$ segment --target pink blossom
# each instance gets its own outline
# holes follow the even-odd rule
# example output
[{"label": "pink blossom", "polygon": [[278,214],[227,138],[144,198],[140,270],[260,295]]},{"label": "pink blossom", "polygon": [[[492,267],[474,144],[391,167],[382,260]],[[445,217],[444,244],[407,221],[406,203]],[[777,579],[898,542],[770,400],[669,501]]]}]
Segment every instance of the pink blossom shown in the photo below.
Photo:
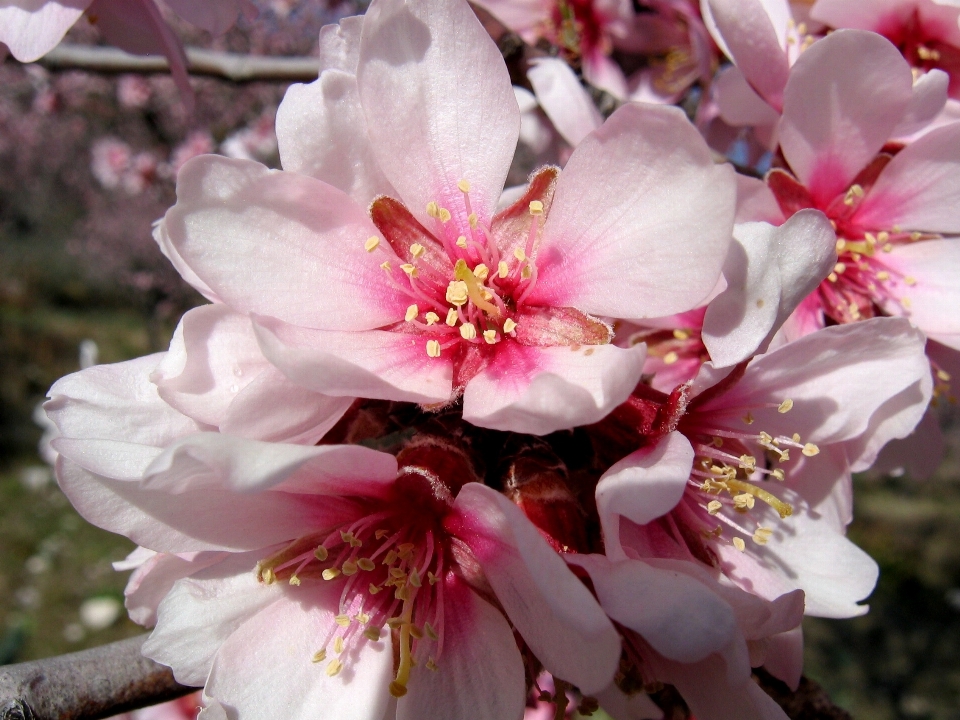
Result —
[{"label": "pink blossom", "polygon": [[213,139],[208,130],[195,130],[188,135],[186,139],[173,150],[169,163],[171,175],[175,177],[189,160],[212,152],[215,146]]},{"label": "pink blossom", "polygon": [[250,124],[227,137],[221,145],[220,149],[223,154],[229,157],[251,160],[266,161],[274,157],[279,149],[274,126],[275,122],[275,111],[267,110]]},{"label": "pink blossom", "polygon": [[706,363],[695,380],[667,395],[639,385],[631,400],[591,430],[614,456],[635,449],[606,472],[597,486],[597,500],[608,556],[616,563],[624,557],[657,558],[695,562],[722,573],[736,585],[769,601],[798,588],[805,592],[807,614],[846,618],[866,611],[856,603],[870,593],[877,575],[874,562],[842,536],[851,518],[850,472],[868,468],[887,441],[907,436],[919,422],[931,394],[931,381],[923,352],[924,338],[903,319],[878,318],[861,323],[827,328],[723,372]]},{"label": "pink blossom", "polygon": [[91,171],[102,187],[111,190],[121,188],[131,195],[141,194],[155,179],[158,164],[156,159],[150,152],[142,152],[134,155],[129,145],[119,139],[107,137],[96,141],[91,150]]},{"label": "pink blossom", "polygon": [[[597,420],[626,396],[640,377],[643,349],[610,346],[611,329],[596,317],[639,318],[689,310],[713,288],[730,238],[732,172],[714,165],[706,146],[677,109],[626,105],[579,145],[562,173],[547,167],[532,178],[524,198],[507,210],[493,214],[516,144],[519,114],[502,58],[465,3],[414,5],[381,1],[365,15],[356,75],[331,67],[313,85],[291,87],[277,116],[283,173],[249,163],[204,156],[186,164],[178,179],[178,203],[163,220],[163,231],[188,270],[235,311],[253,314],[264,354],[291,379],[318,392],[436,404],[450,402],[463,392],[465,418],[481,426],[541,433]],[[341,132],[335,145],[325,140],[334,127]],[[438,93],[435,88],[446,83],[458,91]],[[675,200],[696,195],[696,204]]]}]

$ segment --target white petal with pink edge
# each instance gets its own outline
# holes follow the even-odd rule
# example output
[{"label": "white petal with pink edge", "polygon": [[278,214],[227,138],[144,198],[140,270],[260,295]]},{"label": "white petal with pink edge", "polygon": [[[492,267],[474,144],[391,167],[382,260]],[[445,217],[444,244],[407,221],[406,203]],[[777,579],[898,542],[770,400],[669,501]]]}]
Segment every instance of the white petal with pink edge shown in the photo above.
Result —
[{"label": "white petal with pink edge", "polygon": [[320,73],[331,68],[355,75],[359,59],[360,41],[363,23],[363,16],[350,16],[341,19],[339,23],[326,25],[321,28],[319,42]]},{"label": "white petal with pink edge", "polygon": [[826,216],[817,210],[807,209],[797,213],[779,228],[763,223],[747,223],[734,226],[734,238],[724,269],[728,287],[707,306],[702,333],[703,341],[715,366],[724,367],[736,364],[758,352],[764,352],[775,334],[801,301],[825,279],[836,263],[836,235]]},{"label": "white petal with pink edge", "polygon": [[[258,612],[232,633],[221,646],[214,659],[205,691],[227,709],[230,716],[261,718],[265,720],[368,720],[382,717],[390,700],[388,691],[393,662],[390,643],[365,639],[351,645],[340,657],[316,664],[312,659],[325,638],[335,630],[339,596],[336,587],[311,585],[309,591],[294,588],[285,596]],[[343,669],[336,673],[327,672],[331,662],[342,662]]]},{"label": "white petal with pink edge", "polygon": [[895,46],[880,35],[860,30],[839,30],[814,44],[802,54],[792,69],[784,94],[784,107],[780,127],[780,146],[789,166],[818,202],[825,204],[846,190],[858,172],[866,166],[880,150],[903,118],[912,100],[913,82],[910,68]]},{"label": "white petal with pink edge", "polygon": [[646,351],[643,344],[626,349],[612,345],[539,347],[525,346],[505,341],[485,370],[469,381],[464,392],[463,418],[472,424],[493,429],[541,435],[599,421],[628,397],[641,377]]},{"label": "white petal with pink edge", "polygon": [[362,207],[367,207],[378,194],[395,195],[395,191],[384,176],[373,154],[359,97],[355,76],[338,70],[329,70],[322,73],[317,81],[309,84],[293,84],[286,92],[277,112],[276,129],[282,167],[286,170],[314,177],[343,191]]},{"label": "white petal with pink edge", "polygon": [[5,43],[15,58],[24,63],[34,62],[51,50],[60,42],[65,34],[79,19],[90,4],[91,0],[63,0],[56,2],[45,0],[30,0],[6,4],[0,10],[0,43]]},{"label": "white petal with pink edge", "polygon": [[914,82],[911,102],[902,120],[892,133],[896,137],[901,138],[920,131],[931,123],[943,110],[948,99],[949,75],[944,71],[937,69],[932,69],[923,74]]},{"label": "white petal with pink edge", "polygon": [[451,400],[453,373],[450,356],[430,357],[426,348],[427,338],[418,334],[374,330],[361,332],[341,332],[304,329],[263,317],[254,317],[255,327],[264,355],[295,383],[312,390],[333,396],[348,396],[422,403],[441,403]]},{"label": "white petal with pink edge", "polygon": [[155,553],[132,573],[124,591],[126,608],[132,620],[147,627],[155,627],[157,620],[157,608],[178,580],[196,573],[225,558],[225,554],[218,552],[179,554]]},{"label": "white petal with pink edge", "polygon": [[592,99],[567,63],[557,58],[546,57],[534,60],[527,75],[536,96],[537,101],[556,129],[571,146],[575,147],[589,134],[602,125],[603,119]]},{"label": "white petal with pink edge", "polygon": [[273,171],[253,162],[208,155],[192,159],[180,170],[177,187],[178,203],[165,214],[164,229],[180,256],[213,291],[235,310],[269,315],[306,327],[363,330],[401,319],[408,302],[400,292],[384,281],[380,258],[363,249],[368,238],[380,235],[363,209],[341,191],[315,179],[293,173]]},{"label": "white petal with pink edge", "polygon": [[619,517],[624,516],[640,526],[664,515],[674,508],[683,496],[693,467],[694,451],[688,440],[680,432],[672,432],[656,443],[636,451],[608,469],[600,479],[596,489],[596,500],[608,556],[615,561],[626,557],[620,543],[619,532]]},{"label": "white petal with pink edge", "polygon": [[259,553],[236,554],[175,583],[171,591],[159,605],[157,626],[143,646],[143,653],[148,657],[171,667],[179,682],[195,686],[204,685],[215,655],[223,643],[240,625],[282,597],[285,591],[280,585],[268,586],[260,584],[253,569],[259,559]]},{"label": "white petal with pink edge", "polygon": [[867,229],[889,230],[896,226],[905,230],[955,234],[960,232],[960,121],[929,132],[900,151],[882,171],[855,214],[854,222]]},{"label": "white petal with pink edge", "polygon": [[460,492],[455,502],[456,515],[448,521],[450,530],[471,549],[511,622],[549,672],[577,686],[586,694],[603,689],[611,682],[620,657],[620,641],[614,628],[595,599],[583,584],[567,567],[560,555],[549,546],[536,528],[511,501],[497,491],[477,483],[468,483]]},{"label": "white petal with pink edge", "polygon": [[633,104],[622,106],[596,131],[582,141],[563,170],[535,257],[540,277],[526,301],[532,304],[573,307],[595,315],[631,319],[664,316],[692,309],[709,294],[717,282],[730,240],[735,204],[736,185],[732,168],[716,164],[696,129],[677,108]]},{"label": "white petal with pink edge", "polygon": [[[407,206],[424,223],[430,223],[425,206],[433,200],[454,212],[453,202],[462,205],[458,181],[470,182],[472,207],[482,222],[488,222],[496,207],[516,146],[521,116],[501,54],[467,3],[442,0],[411,2],[403,0],[377,0],[368,9],[364,21],[357,77],[373,149],[384,172]],[[463,213],[461,226],[465,226],[467,213]]]},{"label": "white petal with pink edge", "polygon": [[436,669],[428,668],[429,654],[425,648],[412,671],[408,691],[397,703],[396,720],[445,720],[449,718],[469,718],[473,720],[501,720],[521,717],[525,700],[524,666],[512,630],[501,612],[482,599],[462,580],[451,573],[444,581],[444,617],[449,619],[443,626],[443,647],[441,655],[434,659]]}]

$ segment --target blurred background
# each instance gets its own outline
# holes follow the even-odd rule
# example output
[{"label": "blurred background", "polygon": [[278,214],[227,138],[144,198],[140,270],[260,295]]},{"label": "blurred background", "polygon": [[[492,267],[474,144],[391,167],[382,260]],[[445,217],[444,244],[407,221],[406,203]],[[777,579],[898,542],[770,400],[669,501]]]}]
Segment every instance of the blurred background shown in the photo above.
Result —
[{"label": "blurred background", "polygon": [[[127,619],[121,603],[126,576],[110,566],[133,549],[130,542],[88,525],[70,507],[41,456],[42,417],[36,410],[53,381],[88,364],[114,362],[165,349],[180,314],[202,301],[165,261],[150,236],[151,225],[173,202],[177,169],[195,154],[214,152],[279,165],[273,121],[285,83],[233,83],[211,79],[194,79],[198,108],[188,117],[169,76],[105,75],[73,71],[50,71],[8,59],[0,65],[0,665],[73,651],[144,632]],[[949,720],[960,718],[960,425],[952,424],[947,407],[942,418],[947,431],[947,460],[928,480],[870,475],[857,478],[855,519],[850,535],[881,564],[881,577],[867,616],[847,621],[806,620],[807,674],[825,686],[833,699],[860,720]],[[262,15],[217,38],[170,18],[185,45],[256,54],[303,56],[315,54],[319,27],[363,10],[363,0],[256,0]],[[66,38],[68,42],[97,44],[97,30],[82,19]]]}]

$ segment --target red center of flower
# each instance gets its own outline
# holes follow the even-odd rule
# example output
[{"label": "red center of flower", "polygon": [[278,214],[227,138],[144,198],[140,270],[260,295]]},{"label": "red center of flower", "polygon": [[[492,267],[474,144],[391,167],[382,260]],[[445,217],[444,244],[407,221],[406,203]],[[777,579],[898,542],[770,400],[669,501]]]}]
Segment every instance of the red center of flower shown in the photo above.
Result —
[{"label": "red center of flower", "polygon": [[911,66],[924,71],[935,69],[943,70],[950,76],[949,95],[954,98],[960,98],[960,49],[943,41],[955,28],[942,27],[940,18],[921,18],[919,12],[915,11],[904,21],[894,15],[889,16],[878,28],[878,32],[896,45]]},{"label": "red center of flower", "polygon": [[461,452],[423,443],[406,449],[400,454],[401,469],[387,499],[357,499],[358,512],[340,525],[298,539],[276,554],[258,563],[256,572],[262,583],[271,584],[282,579],[297,587],[308,581],[342,583],[339,612],[335,619],[337,628],[321,641],[313,662],[326,663],[326,673],[332,677],[342,671],[344,653],[356,643],[379,641],[387,631],[400,651],[396,676],[389,689],[396,698],[404,695],[415,656],[427,657],[426,667],[434,670],[443,645],[444,609],[444,578],[454,562],[450,538],[443,525],[457,491],[472,474]]},{"label": "red center of flower", "polygon": [[609,54],[613,49],[605,31],[605,27],[609,21],[596,6],[595,0],[558,0],[552,9],[551,15],[543,34],[552,42],[575,57],[591,56],[595,53]]}]

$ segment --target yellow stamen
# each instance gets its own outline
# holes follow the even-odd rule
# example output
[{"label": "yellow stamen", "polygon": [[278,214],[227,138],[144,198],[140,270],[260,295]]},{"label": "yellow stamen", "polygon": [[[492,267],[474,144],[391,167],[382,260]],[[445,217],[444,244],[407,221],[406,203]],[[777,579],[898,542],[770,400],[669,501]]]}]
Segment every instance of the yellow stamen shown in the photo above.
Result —
[{"label": "yellow stamen", "polygon": [[471,323],[468,322],[461,325],[460,328],[460,333],[462,337],[467,340],[471,340],[476,338],[477,334],[475,326]]},{"label": "yellow stamen", "polygon": [[666,365],[670,365],[676,363],[679,358],[678,354],[674,351],[670,351],[664,355],[663,360]]},{"label": "yellow stamen", "polygon": [[514,256],[518,261],[522,262],[526,260],[526,255],[524,249],[517,247],[513,252]]},{"label": "yellow stamen", "polygon": [[452,308],[448,311],[445,321],[446,324],[451,327],[455,326],[458,319],[458,314],[456,309]]},{"label": "yellow stamen", "polygon": [[344,664],[338,659],[333,659],[328,665],[326,669],[326,674],[330,677],[336,676],[341,670]]},{"label": "yellow stamen", "polygon": [[322,576],[324,580],[333,580],[341,574],[340,570],[336,568],[327,568],[322,572]]},{"label": "yellow stamen", "polygon": [[375,641],[379,640],[382,630],[381,628],[375,626],[371,626],[364,630],[363,634],[368,640]]},{"label": "yellow stamen", "polygon": [[734,479],[727,479],[726,482],[730,489],[738,491],[743,494],[749,494],[769,505],[778,512],[781,518],[785,518],[793,515],[793,507],[789,504],[784,502],[769,492],[750,483]]},{"label": "yellow stamen", "polygon": [[471,228],[472,229],[476,229],[478,225],[478,218],[476,213],[471,213],[468,217],[468,222]]},{"label": "yellow stamen", "polygon": [[812,443],[808,443],[804,445],[802,450],[802,454],[808,457],[812,457],[817,455],[820,451],[817,445]]},{"label": "yellow stamen", "polygon": [[441,347],[439,341],[435,340],[428,340],[426,344],[426,352],[428,357],[435,358],[440,357],[441,353]]},{"label": "yellow stamen", "polygon": [[470,183],[466,179],[462,179],[458,181],[457,185],[460,190],[465,193],[469,193],[471,189]]},{"label": "yellow stamen", "polygon": [[431,311],[431,312],[426,313],[425,318],[426,322],[428,326],[435,324],[439,322],[439,317],[436,313]]},{"label": "yellow stamen", "polygon": [[365,242],[364,247],[367,252],[372,252],[377,249],[380,243],[380,239],[376,236],[372,236]]},{"label": "yellow stamen", "polygon": [[737,550],[741,552],[745,551],[746,546],[744,541],[739,537],[735,537],[732,539],[732,543]]},{"label": "yellow stamen", "polygon": [[674,329],[673,334],[674,338],[682,341],[689,339],[690,335],[686,330],[678,329]]},{"label": "yellow stamen", "polygon": [[391,270],[391,266],[389,261],[384,261],[384,262],[380,264],[381,269],[386,270],[384,271],[390,272]]},{"label": "yellow stamen", "polygon": [[481,263],[476,266],[473,271],[476,278],[481,281],[485,281],[489,274],[489,269],[485,264]]},{"label": "yellow stamen", "polygon": [[529,202],[529,211],[531,215],[536,216],[542,215],[544,210],[543,203],[538,200],[534,200]]},{"label": "yellow stamen", "polygon": [[410,251],[411,255],[415,258],[419,258],[425,254],[425,247],[418,243],[416,243],[410,246]]},{"label": "yellow stamen", "polygon": [[[447,302],[457,307],[461,307],[467,303],[469,296],[469,289],[467,283],[460,279],[449,282],[445,297]],[[458,264],[464,262],[459,259]]]},{"label": "yellow stamen", "polygon": [[334,651],[338,654],[342,654],[343,650],[344,650],[345,644],[342,636],[338,636],[334,642]]},{"label": "yellow stamen", "polygon": [[498,264],[498,277],[502,278],[506,278],[509,272],[508,264],[504,261],[500,261]]},{"label": "yellow stamen", "polygon": [[722,507],[722,503],[716,500],[711,500],[707,505],[707,509],[709,514],[713,515],[717,514]]},{"label": "yellow stamen", "polygon": [[295,574],[290,577],[289,581],[288,581],[290,585],[295,586],[299,586],[301,585],[301,581],[299,577]]},{"label": "yellow stamen", "polygon": [[419,307],[415,304],[411,304],[407,309],[405,315],[405,321],[410,322],[416,319],[419,313]]},{"label": "yellow stamen", "polygon": [[321,545],[316,548],[314,552],[315,558],[319,561],[325,561],[328,557],[329,554],[327,549]]},{"label": "yellow stamen", "polygon": [[340,614],[335,617],[335,621],[339,626],[344,627],[348,627],[350,624],[350,619],[348,615]]},{"label": "yellow stamen", "polygon": [[410,264],[401,264],[401,269],[412,278],[416,278],[419,274],[418,269],[414,265]]},{"label": "yellow stamen", "polygon": [[444,223],[448,222],[451,218],[451,212],[445,208],[440,208],[438,216],[441,222]]},{"label": "yellow stamen", "polygon": [[467,241],[466,237],[461,235],[456,239],[456,244],[459,248],[464,249],[467,247]]},{"label": "yellow stamen", "polygon": [[758,527],[751,539],[758,545],[766,545],[773,533],[772,528]]},{"label": "yellow stamen", "polygon": [[482,296],[479,283],[475,275],[470,270],[466,263],[463,259],[458,259],[455,265],[454,271],[456,280],[464,282],[470,298],[476,306],[494,318],[499,317],[500,313],[499,309],[494,305],[485,300]]},{"label": "yellow stamen", "polygon": [[507,318],[503,324],[503,332],[507,334],[511,333],[515,330],[517,326],[517,322],[510,318]]},{"label": "yellow stamen", "polygon": [[315,653],[312,657],[312,662],[317,663],[321,662],[325,659],[327,654],[326,649],[321,649]]},{"label": "yellow stamen", "polygon": [[778,413],[784,414],[790,411],[794,406],[794,402],[788,398],[783,401],[778,407]]},{"label": "yellow stamen", "polygon": [[484,340],[488,344],[494,344],[498,342],[497,333],[494,329],[483,331]]},{"label": "yellow stamen", "polygon": [[435,201],[429,201],[426,207],[426,211],[428,215],[433,218],[439,218],[440,214],[440,209],[438,205]]},{"label": "yellow stamen", "polygon": [[368,558],[362,558],[356,563],[360,570],[367,571],[371,571],[375,569],[375,563]]}]

